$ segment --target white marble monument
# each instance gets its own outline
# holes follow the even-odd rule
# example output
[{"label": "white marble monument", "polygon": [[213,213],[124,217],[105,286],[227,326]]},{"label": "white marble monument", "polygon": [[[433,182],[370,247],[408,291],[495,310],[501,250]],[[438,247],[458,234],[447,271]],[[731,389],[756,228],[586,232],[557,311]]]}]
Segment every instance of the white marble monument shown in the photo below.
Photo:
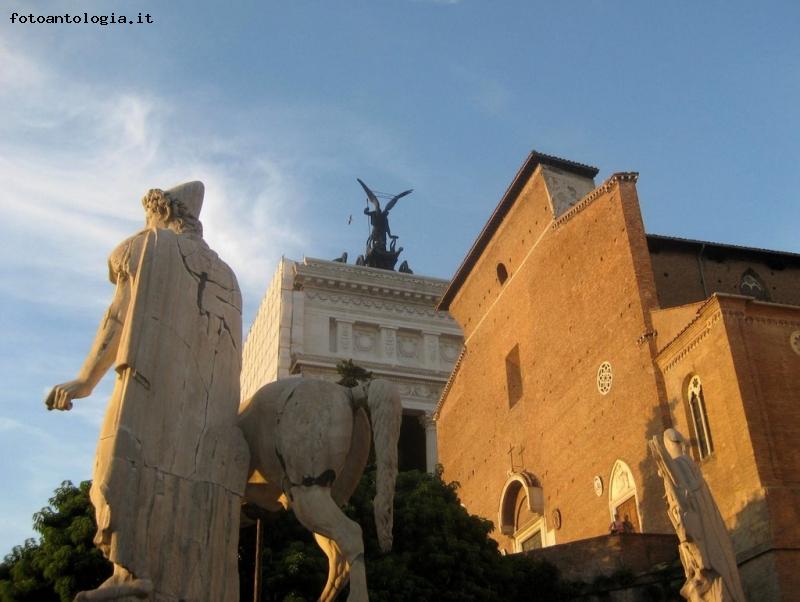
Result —
[{"label": "white marble monument", "polygon": [[449,314],[434,309],[449,281],[424,276],[312,258],[296,261],[283,258],[260,305],[244,346],[242,393],[244,399],[268,382],[294,374],[337,381],[336,362],[348,359],[372,372],[374,376],[392,381],[398,389],[406,419],[415,416],[424,432],[424,468],[432,472],[437,462],[436,433],[432,413],[462,348],[463,340],[461,330]]}]

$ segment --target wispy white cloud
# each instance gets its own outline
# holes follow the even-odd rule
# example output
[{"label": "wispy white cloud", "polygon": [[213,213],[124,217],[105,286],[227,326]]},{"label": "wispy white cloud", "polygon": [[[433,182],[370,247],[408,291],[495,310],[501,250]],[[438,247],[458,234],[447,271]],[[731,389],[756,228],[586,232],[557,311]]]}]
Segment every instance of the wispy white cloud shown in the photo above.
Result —
[{"label": "wispy white cloud", "polygon": [[90,475],[97,431],[113,386],[113,374],[105,379],[90,398],[80,400],[69,414],[44,412],[44,389],[70,377],[81,366],[81,356],[67,357],[78,346],[63,337],[75,335],[73,323],[53,324],[53,316],[73,316],[88,327],[82,336],[89,341],[113,290],[107,279],[106,257],[112,248],[143,225],[143,212],[139,200],[148,187],[167,187],[191,179],[203,179],[207,190],[202,217],[208,242],[236,271],[246,299],[256,303],[280,254],[303,248],[303,230],[291,227],[306,194],[286,165],[263,146],[255,148],[231,138],[220,144],[220,134],[211,128],[181,126],[193,108],[148,89],[118,90],[94,82],[66,77],[0,42],[0,110],[6,118],[0,122],[0,178],[4,189],[0,199],[0,238],[4,247],[0,257],[0,315],[11,309],[24,320],[7,324],[0,350],[4,380],[15,384],[0,399],[0,469],[4,480],[15,483],[15,494],[0,501],[0,514],[16,518],[0,527],[0,554],[30,535],[30,514],[41,506],[63,478],[84,479]]},{"label": "wispy white cloud", "polygon": [[[289,226],[294,212],[299,212],[298,191],[293,179],[265,149],[254,153],[251,147],[238,148],[228,144],[221,162],[214,133],[198,129],[187,132],[171,125],[172,119],[186,109],[175,99],[162,98],[150,91],[139,92],[104,90],[69,81],[5,47],[1,53],[15,71],[35,74],[25,79],[6,78],[0,97],[0,109],[14,112],[16,119],[2,127],[4,142],[0,142],[0,176],[5,188],[0,204],[8,228],[49,254],[49,260],[23,253],[0,261],[0,265],[70,272],[79,280],[85,275],[87,283],[75,282],[82,294],[103,283],[95,277],[105,271],[104,258],[114,245],[141,226],[143,216],[138,200],[148,187],[165,187],[198,177],[206,182],[207,194],[202,220],[207,223],[206,232],[211,245],[219,244],[220,253],[239,275],[243,287],[256,296],[281,252],[302,247],[303,236]],[[72,269],[75,265],[88,267],[76,275]],[[22,107],[17,100],[22,94],[27,99]],[[290,196],[295,204],[285,203]]]},{"label": "wispy white cloud", "polygon": [[491,75],[483,73],[459,65],[454,68],[454,76],[465,88],[465,97],[469,99],[475,107],[484,113],[493,116],[502,114],[508,111],[512,98],[511,89]]},{"label": "wispy white cloud", "polygon": [[[113,384],[113,374],[67,415],[45,412],[42,403],[45,389],[77,372],[94,330],[113,291],[107,280],[106,258],[116,244],[143,226],[143,214],[139,199],[150,186],[166,188],[187,180],[202,179],[207,187],[202,216],[206,240],[235,270],[250,314],[257,305],[280,256],[316,255],[331,225],[315,215],[336,210],[319,180],[338,180],[352,169],[349,160],[404,181],[415,167],[397,134],[337,107],[277,104],[219,112],[219,120],[208,106],[198,109],[196,99],[185,99],[142,84],[125,89],[66,75],[30,57],[22,47],[9,48],[0,41],[0,143],[0,215],[0,241],[0,316],[10,313],[21,318],[9,323],[0,344],[0,371],[9,392],[0,397],[0,470],[5,480],[22,483],[15,496],[0,503],[0,515],[15,516],[20,527],[11,532],[0,522],[0,553],[23,540],[30,517],[63,478],[88,478],[98,428]],[[30,445],[36,446],[23,462],[5,461]],[[353,180],[353,201],[360,202],[360,195]],[[215,99],[222,107],[230,99]]]}]

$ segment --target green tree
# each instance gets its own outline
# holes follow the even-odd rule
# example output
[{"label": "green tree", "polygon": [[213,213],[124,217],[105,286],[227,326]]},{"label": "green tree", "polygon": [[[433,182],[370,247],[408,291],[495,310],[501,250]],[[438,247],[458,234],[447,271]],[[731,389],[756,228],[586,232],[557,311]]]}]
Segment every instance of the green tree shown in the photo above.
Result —
[{"label": "green tree", "polygon": [[[375,469],[371,461],[353,496],[343,510],[363,528],[370,599],[376,602],[402,600],[507,601],[535,599],[543,601],[564,599],[566,589],[553,566],[520,556],[501,556],[496,543],[489,536],[493,523],[469,514],[461,504],[457,494],[458,483],[445,483],[440,476],[417,471],[400,472],[397,480],[394,523],[394,544],[391,554],[381,554],[378,544],[372,503],[375,493]],[[95,528],[93,509],[88,497],[90,482],[82,482],[78,488],[66,481],[57,489],[48,506],[34,516],[34,527],[43,537],[16,547],[0,566],[0,602],[31,602],[70,601],[77,591],[94,588],[111,574],[111,566],[91,543]],[[327,578],[327,560],[309,533],[289,512],[259,514],[264,522],[262,568],[264,601],[300,602],[316,600]],[[239,532],[241,600],[252,600],[255,532],[251,527]],[[340,383],[351,387],[371,379],[372,374],[348,360],[339,363]]]},{"label": "green tree", "polygon": [[351,388],[368,381],[373,377],[372,372],[368,371],[362,367],[354,363],[352,359],[348,359],[337,362],[336,369],[341,378],[337,383],[343,386]]},{"label": "green tree", "polygon": [[[372,503],[375,493],[375,469],[371,461],[355,493],[344,509],[347,515],[362,526],[364,536],[369,598],[374,601],[408,600],[499,601],[529,600],[533,594],[540,601],[565,599],[567,587],[560,581],[555,567],[520,556],[502,556],[495,541],[488,536],[493,527],[491,522],[469,514],[461,504],[457,495],[458,483],[444,483],[440,476],[416,471],[400,472],[397,481],[395,503],[393,551],[384,555],[379,550]],[[316,545],[311,534],[298,524],[290,511],[264,516],[263,581],[262,601],[293,602],[316,600],[327,578],[327,559]],[[254,529],[244,531],[240,543],[241,567],[249,567],[242,572],[242,600],[252,599],[252,569],[255,544]],[[371,373],[349,360],[337,363],[341,385],[352,387],[372,379]]]},{"label": "green tree", "polygon": [[[492,522],[469,514],[459,501],[456,483],[445,483],[439,476],[416,471],[403,472],[398,476],[395,506],[393,551],[387,555],[380,552],[374,523],[372,502],[375,492],[375,470],[369,467],[344,511],[363,528],[369,595],[372,602],[395,601],[509,601],[534,599],[544,601],[564,599],[567,591],[554,566],[517,555],[501,557],[496,543],[489,536]],[[294,518],[291,512],[281,512],[265,519],[264,532],[262,601],[295,602],[317,600],[327,576],[327,561],[310,534]],[[252,531],[245,530],[241,541],[242,565],[248,567],[242,574],[242,600],[252,600],[252,557],[254,546]]]},{"label": "green tree", "polygon": [[563,594],[556,567],[520,556],[501,556],[496,542],[488,536],[493,527],[491,522],[468,513],[457,496],[458,483],[445,483],[439,476],[416,471],[403,472],[398,476],[395,506],[393,551],[389,554],[380,555],[372,515],[372,501],[375,485],[375,473],[371,470],[366,473],[346,510],[349,515],[360,523],[364,531],[367,570],[370,599],[374,601],[413,600],[491,601],[528,600],[535,591],[536,600],[559,600]]},{"label": "green tree", "polygon": [[53,601],[70,602],[78,591],[95,588],[111,574],[112,568],[92,542],[95,531],[94,510],[88,496],[90,481],[84,481],[77,487],[65,480],[49,500],[49,505],[33,516],[34,528],[41,536],[38,541],[29,538],[22,546],[16,546],[0,565],[0,601],[5,602],[46,602]]}]

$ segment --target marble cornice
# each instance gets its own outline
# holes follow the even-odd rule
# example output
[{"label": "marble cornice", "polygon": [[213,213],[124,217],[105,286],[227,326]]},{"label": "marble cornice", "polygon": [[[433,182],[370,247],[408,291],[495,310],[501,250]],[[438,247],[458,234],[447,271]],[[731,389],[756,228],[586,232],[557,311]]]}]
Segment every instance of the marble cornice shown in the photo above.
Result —
[{"label": "marble cornice", "polygon": [[302,262],[295,262],[294,267],[295,283],[304,286],[336,290],[355,290],[379,296],[399,298],[412,301],[436,304],[447,286],[446,280],[367,267],[309,258],[305,258]]},{"label": "marble cornice", "polygon": [[[385,378],[399,382],[410,381],[419,384],[426,384],[433,387],[442,387],[446,385],[450,371],[446,369],[440,370],[435,370],[398,364],[389,364],[357,358],[353,358],[355,363],[361,367],[373,373],[375,377]],[[315,368],[335,370],[338,362],[349,358],[341,357],[335,357],[312,354],[292,354],[292,369],[296,366],[310,366]]]},{"label": "marble cornice", "polygon": [[[342,306],[354,306],[364,308],[373,308],[377,310],[390,311],[397,314],[422,316],[438,320],[455,325],[453,318],[446,312],[436,310],[433,303],[427,304],[407,298],[391,296],[387,297],[379,297],[367,290],[357,289],[319,289],[310,287],[303,290],[308,299],[328,302]],[[452,332],[453,336],[460,336],[460,332]]]}]

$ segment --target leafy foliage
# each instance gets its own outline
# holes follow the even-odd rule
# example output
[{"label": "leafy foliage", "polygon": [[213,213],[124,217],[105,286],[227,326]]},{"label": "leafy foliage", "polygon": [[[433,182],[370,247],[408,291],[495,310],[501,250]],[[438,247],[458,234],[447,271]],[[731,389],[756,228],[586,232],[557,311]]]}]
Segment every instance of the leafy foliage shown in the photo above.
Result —
[{"label": "leafy foliage", "polygon": [[371,380],[373,376],[371,372],[356,364],[350,359],[337,362],[336,369],[341,377],[337,384],[351,388],[356,386],[361,383]]},{"label": "leafy foliage", "polygon": [[[291,601],[316,600],[323,588],[327,577],[328,560],[317,546],[311,533],[299,524],[291,512],[263,513],[262,584],[262,601]],[[255,527],[241,529],[239,546],[240,562],[240,600],[253,600],[253,577],[255,542]]]},{"label": "leafy foliage", "polygon": [[49,505],[33,516],[34,527],[41,535],[39,541],[30,538],[21,546],[16,546],[0,565],[0,599],[4,602],[46,602],[53,601],[70,602],[78,591],[95,588],[111,574],[112,568],[92,542],[95,531],[94,510],[88,496],[90,481],[84,481],[77,488],[69,481],[64,481],[49,500]]},{"label": "leafy foliage", "polygon": [[521,557],[500,555],[495,541],[488,536],[493,527],[490,521],[469,514],[461,504],[457,494],[458,483],[445,483],[439,476],[415,471],[404,472],[398,476],[395,502],[394,543],[391,554],[381,555],[378,548],[371,503],[375,488],[375,471],[367,472],[346,511],[364,527],[370,599],[376,601],[403,600],[501,601],[528,599],[534,591],[538,600],[557,600],[560,595],[558,574],[554,566]]},{"label": "leafy foliage", "polygon": [[[363,527],[370,598],[374,601],[405,600],[464,600],[497,601],[529,599],[534,591],[538,600],[559,600],[564,590],[554,567],[519,556],[500,556],[495,542],[488,537],[492,523],[468,514],[458,500],[456,483],[445,484],[439,476],[415,471],[400,473],[397,483],[393,553],[381,555],[374,524],[372,501],[375,491],[375,472],[373,467],[366,472],[345,511]],[[50,505],[34,516],[34,526],[41,535],[39,542],[31,539],[15,547],[0,566],[0,601],[5,602],[67,602],[78,592],[96,587],[111,574],[111,566],[91,543],[95,528],[93,509],[88,497],[89,481],[76,486],[64,481],[50,500]],[[262,600],[292,602],[316,600],[327,578],[327,559],[315,544],[313,536],[298,523],[291,512],[264,515],[263,586]],[[252,599],[252,575],[255,529],[244,528],[240,540],[241,600]]]},{"label": "leafy foliage", "polygon": [[[519,556],[500,556],[496,543],[487,536],[492,528],[491,522],[469,514],[460,504],[456,483],[445,484],[439,476],[416,471],[403,472],[398,476],[395,502],[394,543],[392,553],[383,555],[379,550],[373,515],[372,499],[375,492],[375,470],[367,470],[345,512],[363,527],[367,574],[370,599],[377,602],[401,600],[503,601],[528,600],[534,592],[538,601],[561,600],[565,591],[554,566]],[[281,513],[265,520],[262,601],[293,602],[316,600],[324,585],[327,574],[327,560],[307,531],[301,527],[290,513]],[[252,568],[253,533],[241,539],[242,564]],[[252,599],[250,568],[242,581],[242,599]]]}]

